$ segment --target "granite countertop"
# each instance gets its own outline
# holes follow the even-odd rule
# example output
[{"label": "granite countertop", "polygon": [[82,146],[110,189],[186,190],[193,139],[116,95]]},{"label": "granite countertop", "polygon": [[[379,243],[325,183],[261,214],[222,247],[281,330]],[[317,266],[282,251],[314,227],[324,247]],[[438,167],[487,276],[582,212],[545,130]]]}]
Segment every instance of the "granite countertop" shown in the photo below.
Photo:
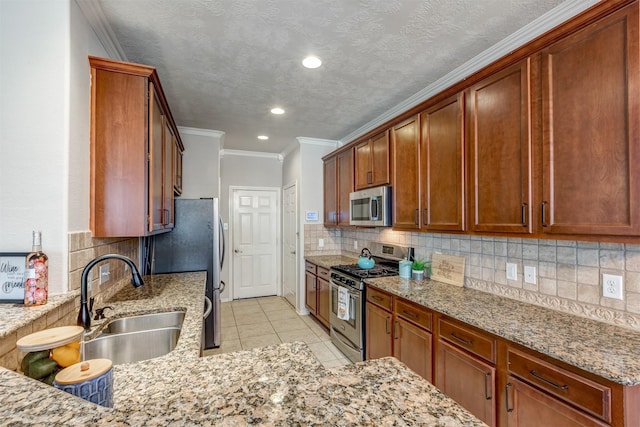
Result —
[{"label": "granite countertop", "polygon": [[[104,408],[0,367],[0,419],[8,424],[77,425],[245,425],[250,424],[283,425],[384,425],[481,426],[485,425],[393,357],[363,362],[341,368],[325,369],[305,344],[300,342],[199,358],[205,273],[184,273],[145,277],[145,286],[136,289],[126,287],[108,303],[115,311],[108,311],[108,320],[127,315],[178,309],[187,310],[177,348],[166,356],[141,362],[114,366],[114,408]],[[95,325],[89,336],[97,335],[104,322]]]},{"label": "granite countertop", "polygon": [[358,259],[357,255],[352,256],[346,255],[319,255],[317,256],[305,256],[305,259],[317,265],[321,266],[325,268],[330,268],[333,266],[347,264],[353,264],[357,263]]},{"label": "granite countertop", "polygon": [[417,281],[395,277],[367,279],[366,283],[481,329],[617,383],[625,385],[640,385],[640,333],[623,328],[472,289],[459,287],[429,280]]}]

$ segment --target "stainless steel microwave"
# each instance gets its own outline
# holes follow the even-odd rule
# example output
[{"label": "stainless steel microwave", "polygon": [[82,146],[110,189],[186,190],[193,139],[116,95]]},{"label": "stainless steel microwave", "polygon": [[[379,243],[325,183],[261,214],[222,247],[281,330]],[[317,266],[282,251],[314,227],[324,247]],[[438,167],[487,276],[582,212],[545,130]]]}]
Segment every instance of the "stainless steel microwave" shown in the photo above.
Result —
[{"label": "stainless steel microwave", "polygon": [[350,193],[350,224],[360,226],[377,226],[384,227],[392,225],[391,210],[391,186],[380,186]]}]

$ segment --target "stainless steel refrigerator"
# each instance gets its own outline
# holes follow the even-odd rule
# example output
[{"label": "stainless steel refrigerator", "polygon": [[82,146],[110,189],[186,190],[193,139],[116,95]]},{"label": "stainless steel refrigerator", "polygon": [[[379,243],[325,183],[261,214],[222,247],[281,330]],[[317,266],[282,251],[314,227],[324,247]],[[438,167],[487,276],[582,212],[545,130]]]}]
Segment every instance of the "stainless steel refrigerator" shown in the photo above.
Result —
[{"label": "stainless steel refrigerator", "polygon": [[155,236],[153,243],[151,269],[152,273],[169,273],[198,271],[207,270],[206,297],[210,300],[205,302],[205,315],[210,301],[212,310],[204,319],[204,349],[219,347],[221,341],[220,326],[220,294],[224,289],[224,284],[219,277],[224,261],[225,246],[222,220],[219,213],[219,201],[216,197],[212,199],[175,199],[174,229],[170,232]]}]

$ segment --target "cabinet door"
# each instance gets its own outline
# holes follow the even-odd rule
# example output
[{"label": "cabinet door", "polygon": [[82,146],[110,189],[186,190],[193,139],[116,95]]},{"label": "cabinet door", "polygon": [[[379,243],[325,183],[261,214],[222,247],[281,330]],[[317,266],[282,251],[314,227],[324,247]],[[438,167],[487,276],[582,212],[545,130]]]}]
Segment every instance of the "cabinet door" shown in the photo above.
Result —
[{"label": "cabinet door", "polygon": [[353,150],[348,150],[338,155],[336,160],[337,162],[337,183],[336,187],[338,192],[336,196],[337,202],[337,214],[338,218],[337,223],[338,226],[350,226],[350,201],[349,197],[354,188],[354,169]]},{"label": "cabinet door", "polygon": [[305,304],[308,310],[315,316],[317,312],[317,279],[315,275],[305,272],[305,291],[306,295]]},{"label": "cabinet door", "polygon": [[392,317],[390,312],[385,311],[373,304],[366,302],[366,360],[375,359],[383,357],[392,356]]},{"label": "cabinet door", "polygon": [[464,106],[464,94],[460,93],[430,108],[421,114],[422,133],[421,138],[421,175],[422,229],[438,231],[461,231],[465,230],[464,217],[464,136],[463,132],[464,128],[463,116]]},{"label": "cabinet door", "polygon": [[329,281],[317,277],[317,316],[321,323],[325,325],[328,329],[329,325],[330,305],[330,292]]},{"label": "cabinet door", "polygon": [[636,3],[590,26],[543,51],[542,56],[543,113],[543,233],[617,235],[640,235],[640,167],[640,121],[640,75],[638,41],[638,7]]},{"label": "cabinet door", "polygon": [[469,89],[467,97],[469,156],[469,216],[472,231],[480,231],[518,233],[532,233],[530,217],[532,168],[531,163],[530,111],[529,92],[530,60],[527,59],[480,82]]},{"label": "cabinet door", "polygon": [[495,398],[495,368],[488,364],[467,354],[442,340],[438,340],[439,348],[437,361],[436,380],[435,385],[446,394],[470,412],[490,426],[495,425],[496,415]]},{"label": "cabinet door", "polygon": [[395,320],[394,343],[394,356],[407,365],[411,369],[430,382],[433,382],[432,375],[432,334],[402,319]]},{"label": "cabinet door", "polygon": [[180,196],[182,192],[182,174],[183,156],[183,152],[178,142],[177,138],[174,137],[174,164],[173,168],[174,172],[174,192],[176,196]]},{"label": "cabinet door", "polygon": [[165,214],[163,210],[163,171],[164,167],[163,158],[164,144],[163,133],[164,129],[163,114],[154,86],[151,82],[149,85],[149,100],[150,104],[149,113],[149,190],[148,198],[149,206],[149,231],[151,232],[163,229]]},{"label": "cabinet door", "polygon": [[368,140],[357,145],[354,149],[355,173],[354,172],[355,184],[355,189],[358,190],[366,188],[370,186],[372,182],[373,173],[372,166],[372,147],[371,140]]},{"label": "cabinet door", "polygon": [[171,130],[169,122],[164,115],[163,154],[163,211],[163,222],[164,228],[173,228],[174,222],[174,173],[173,169],[174,163],[173,157],[175,144],[174,141],[175,138]]},{"label": "cabinet door", "polygon": [[324,226],[336,226],[338,221],[337,210],[337,184],[336,180],[337,176],[336,161],[336,157],[334,156],[325,160],[323,167],[324,185]]},{"label": "cabinet door", "polygon": [[506,401],[509,427],[528,427],[551,426],[575,427],[596,426],[607,426],[607,424],[600,422],[561,402],[517,379],[512,376],[508,376],[508,382],[506,388]]},{"label": "cabinet door", "polygon": [[393,227],[400,229],[418,229],[420,224],[419,211],[420,200],[419,195],[419,138],[418,115],[397,125],[392,128],[392,161],[393,187],[392,191],[393,205]]},{"label": "cabinet door", "polygon": [[371,186],[377,186],[389,184],[389,137],[389,131],[387,130],[371,138],[372,173],[372,179]]}]

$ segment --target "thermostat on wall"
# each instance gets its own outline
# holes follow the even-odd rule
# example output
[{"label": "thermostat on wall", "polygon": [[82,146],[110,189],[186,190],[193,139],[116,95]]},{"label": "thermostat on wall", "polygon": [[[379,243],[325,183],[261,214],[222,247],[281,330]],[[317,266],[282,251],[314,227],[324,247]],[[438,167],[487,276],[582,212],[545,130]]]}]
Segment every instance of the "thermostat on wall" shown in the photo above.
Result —
[{"label": "thermostat on wall", "polygon": [[306,221],[318,221],[318,212],[316,211],[306,211]]}]

